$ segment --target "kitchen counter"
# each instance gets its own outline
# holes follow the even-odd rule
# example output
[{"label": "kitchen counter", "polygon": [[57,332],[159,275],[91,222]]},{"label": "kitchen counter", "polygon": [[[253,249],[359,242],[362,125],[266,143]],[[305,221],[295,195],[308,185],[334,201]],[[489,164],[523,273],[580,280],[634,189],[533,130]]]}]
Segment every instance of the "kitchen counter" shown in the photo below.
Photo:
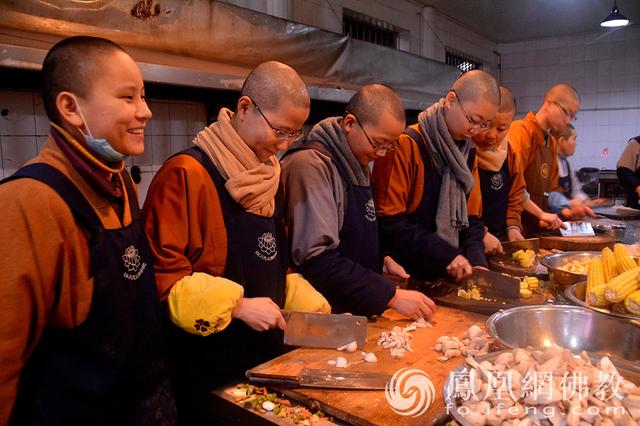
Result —
[{"label": "kitchen counter", "polygon": [[[362,362],[346,367],[347,371],[364,371],[392,374],[403,368],[412,368],[421,370],[427,374],[433,384],[435,394],[433,402],[423,415],[417,417],[403,416],[392,411],[383,391],[331,390],[322,390],[307,388],[277,389],[293,401],[316,407],[338,421],[358,425],[413,425],[438,424],[448,418],[443,395],[443,386],[451,371],[463,362],[463,357],[453,358],[446,362],[440,362],[435,359],[442,354],[431,350],[436,340],[440,336],[459,336],[474,324],[484,327],[487,316],[439,306],[431,321],[434,328],[419,328],[412,332],[412,340],[413,352],[409,352],[402,358],[392,358],[388,350],[378,346],[376,342],[382,331],[387,331],[396,325],[403,327],[413,322],[390,310],[376,320],[368,322],[367,343],[364,348],[353,353],[346,353],[328,349],[300,348],[258,366],[254,370],[264,373],[284,373],[295,376],[303,367],[329,369],[334,368],[326,362],[341,355],[351,363],[361,359],[361,351],[374,352],[379,360],[375,363]],[[224,398],[224,389],[216,391],[217,398]],[[269,414],[260,416],[260,422],[269,421]]]}]

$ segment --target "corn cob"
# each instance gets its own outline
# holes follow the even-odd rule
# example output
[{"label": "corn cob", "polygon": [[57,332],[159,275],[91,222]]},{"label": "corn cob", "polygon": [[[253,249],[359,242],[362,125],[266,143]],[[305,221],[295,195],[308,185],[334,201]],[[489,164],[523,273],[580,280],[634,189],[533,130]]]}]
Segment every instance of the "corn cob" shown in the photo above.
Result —
[{"label": "corn cob", "polygon": [[602,251],[602,261],[604,273],[604,278],[605,282],[609,282],[616,276],[619,274],[617,267],[617,262],[616,257],[609,247],[605,247]]},{"label": "corn cob", "polygon": [[591,290],[596,286],[601,285],[606,283],[604,279],[603,264],[602,259],[594,258],[588,267],[587,280],[585,295],[585,302],[589,303],[588,295]]},{"label": "corn cob", "polygon": [[607,286],[606,284],[601,284],[593,287],[587,291],[586,296],[586,303],[592,306],[597,307],[606,307],[610,305],[610,303],[605,297],[605,290]]},{"label": "corn cob", "polygon": [[624,302],[625,308],[628,312],[633,314],[640,315],[640,290],[637,290],[627,296]]},{"label": "corn cob", "polygon": [[605,291],[605,296],[608,301],[612,303],[617,303],[622,301],[631,293],[638,289],[639,285],[638,281],[640,273],[640,267],[636,267],[619,275],[607,284]]},{"label": "corn cob", "polygon": [[617,269],[620,274],[625,272],[638,266],[631,256],[629,254],[626,247],[623,245],[618,243],[614,245],[614,252],[617,264]]}]

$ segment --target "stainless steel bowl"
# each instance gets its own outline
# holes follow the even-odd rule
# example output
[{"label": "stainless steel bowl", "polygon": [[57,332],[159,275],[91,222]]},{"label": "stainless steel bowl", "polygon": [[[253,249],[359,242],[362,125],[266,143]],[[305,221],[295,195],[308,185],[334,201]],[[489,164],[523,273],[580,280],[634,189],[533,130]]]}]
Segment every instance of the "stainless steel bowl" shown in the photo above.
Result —
[{"label": "stainless steel bowl", "polygon": [[569,252],[547,255],[542,258],[540,263],[548,269],[549,279],[554,282],[563,287],[570,286],[578,282],[586,280],[586,274],[579,274],[566,271],[559,268],[573,261],[587,261],[601,256],[601,252],[595,251],[584,251],[582,252]]},{"label": "stainless steel bowl", "polygon": [[614,316],[633,320],[640,321],[640,316],[634,315],[627,312],[622,308],[616,305],[611,309],[594,307],[584,302],[585,298],[586,282],[583,281],[573,285],[565,289],[564,294],[572,303],[592,310],[598,312]]},{"label": "stainless steel bowl", "polygon": [[567,305],[532,305],[513,308],[496,313],[487,320],[486,327],[489,334],[494,338],[497,345],[502,348],[541,348],[554,344],[570,349],[576,353],[583,350],[592,354],[605,355],[636,362],[640,369],[640,321],[623,319],[598,313],[586,308]]}]

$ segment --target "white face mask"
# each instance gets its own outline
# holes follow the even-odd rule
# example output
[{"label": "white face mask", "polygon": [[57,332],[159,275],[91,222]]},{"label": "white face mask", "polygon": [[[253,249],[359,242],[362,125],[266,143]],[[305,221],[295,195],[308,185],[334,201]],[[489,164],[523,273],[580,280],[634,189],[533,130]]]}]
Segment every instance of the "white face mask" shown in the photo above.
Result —
[{"label": "white face mask", "polygon": [[107,162],[116,162],[125,160],[127,156],[119,152],[112,147],[106,139],[97,139],[92,137],[91,133],[77,100],[77,98],[75,101],[77,108],[79,114],[87,131],[86,134],[81,128],[77,128],[83,135],[86,143],[93,153],[97,155]]}]

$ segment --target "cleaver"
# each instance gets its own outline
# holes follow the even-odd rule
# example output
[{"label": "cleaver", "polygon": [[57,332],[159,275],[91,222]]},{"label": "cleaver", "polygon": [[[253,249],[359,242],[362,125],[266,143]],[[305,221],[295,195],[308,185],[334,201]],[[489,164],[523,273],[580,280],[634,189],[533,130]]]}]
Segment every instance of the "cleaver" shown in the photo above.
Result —
[{"label": "cleaver", "polygon": [[540,248],[540,238],[531,238],[527,239],[518,241],[506,241],[501,243],[504,253],[503,255],[497,255],[511,259],[511,255],[519,250],[532,250],[537,253]]},{"label": "cleaver", "polygon": [[519,279],[493,271],[486,271],[481,269],[473,268],[473,272],[470,276],[463,279],[460,283],[462,287],[469,288],[474,285],[479,288],[482,295],[505,299],[519,299],[520,283]]},{"label": "cleaver", "polygon": [[583,221],[571,221],[567,222],[564,222],[566,229],[560,229],[561,236],[595,236],[595,233],[591,223]]},{"label": "cleaver", "polygon": [[288,311],[283,310],[282,313],[287,324],[284,334],[284,345],[334,349],[347,344],[356,341],[358,348],[362,348],[365,344],[367,328],[367,318],[363,316],[300,312]]},{"label": "cleaver", "polygon": [[383,390],[392,377],[391,375],[370,372],[344,371],[303,368],[298,376],[294,376],[278,375],[254,372],[250,370],[245,374],[251,383],[266,385],[286,387],[301,387],[360,390]]}]

